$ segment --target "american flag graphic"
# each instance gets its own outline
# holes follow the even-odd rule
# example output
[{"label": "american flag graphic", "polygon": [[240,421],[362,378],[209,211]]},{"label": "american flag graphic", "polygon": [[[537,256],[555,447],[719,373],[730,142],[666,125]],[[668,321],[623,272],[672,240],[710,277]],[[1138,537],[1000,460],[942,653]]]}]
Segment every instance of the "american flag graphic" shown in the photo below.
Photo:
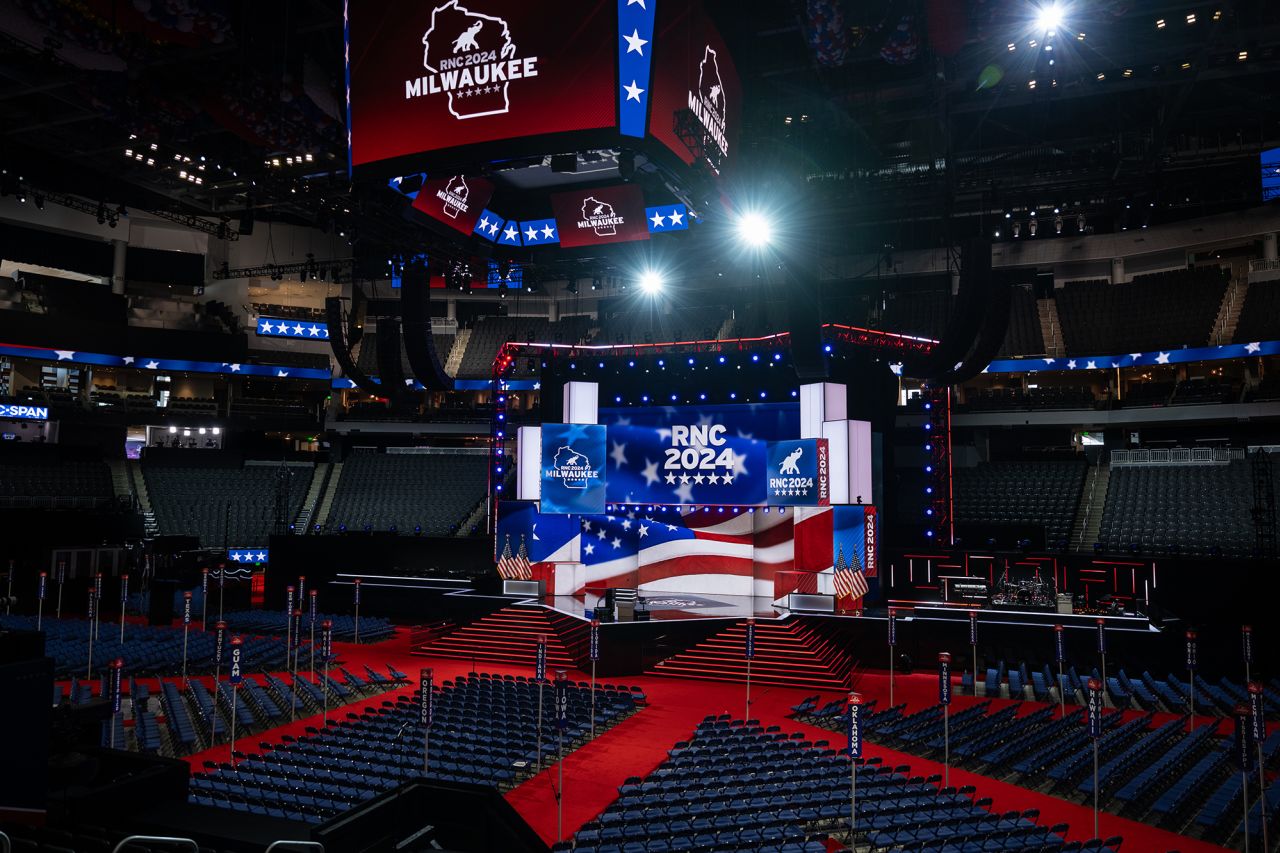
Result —
[{"label": "american flag graphic", "polygon": [[497,561],[497,570],[501,578],[505,580],[515,578],[513,560],[510,547],[510,537],[505,540],[503,549]]},{"label": "american flag graphic", "polygon": [[842,547],[838,553],[834,569],[833,586],[838,597],[858,599],[866,595],[869,588],[856,554],[852,554],[853,560],[852,566],[846,559]]},{"label": "american flag graphic", "polygon": [[514,573],[513,578],[519,580],[531,580],[533,576],[532,569],[529,559],[525,540],[522,535],[517,554],[512,563]]}]

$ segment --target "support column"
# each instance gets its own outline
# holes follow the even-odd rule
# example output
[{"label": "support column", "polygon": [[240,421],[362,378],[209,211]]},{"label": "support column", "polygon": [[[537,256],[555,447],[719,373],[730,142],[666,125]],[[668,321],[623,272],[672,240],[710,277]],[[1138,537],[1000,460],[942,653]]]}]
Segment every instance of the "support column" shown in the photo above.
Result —
[{"label": "support column", "polygon": [[1263,259],[1269,261],[1275,261],[1278,259],[1277,252],[1277,232],[1270,232],[1263,235]]},{"label": "support column", "polygon": [[553,323],[557,322],[559,318],[560,307],[558,302],[554,296],[549,297],[548,320]]},{"label": "support column", "polygon": [[111,282],[112,294],[125,295],[126,254],[127,246],[126,241],[112,239],[113,255],[113,268]]},{"label": "support column", "polygon": [[446,317],[448,320],[456,322],[457,314],[457,299],[448,299],[446,303]]},{"label": "support column", "polygon": [[1113,258],[1111,261],[1111,274],[1110,278],[1112,284],[1119,284],[1123,283],[1125,274],[1125,266],[1123,258]]}]

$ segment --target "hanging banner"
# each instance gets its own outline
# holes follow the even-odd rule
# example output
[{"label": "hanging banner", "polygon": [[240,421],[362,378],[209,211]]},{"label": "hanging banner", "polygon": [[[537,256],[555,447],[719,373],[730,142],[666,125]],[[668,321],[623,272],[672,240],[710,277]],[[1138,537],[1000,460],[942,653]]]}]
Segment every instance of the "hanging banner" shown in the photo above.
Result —
[{"label": "hanging banner", "polygon": [[238,685],[242,680],[241,657],[243,640],[237,636],[232,639],[230,644],[231,650],[231,659],[229,681],[232,685]]},{"label": "hanging banner", "polygon": [[1096,678],[1090,678],[1087,683],[1087,713],[1090,738],[1099,739],[1102,733],[1102,724],[1104,704],[1101,681]]},{"label": "hanging banner", "polygon": [[429,668],[420,669],[419,699],[420,703],[420,725],[424,731],[429,730],[432,724],[434,696],[433,691],[433,669]]},{"label": "hanging banner", "polygon": [[952,689],[950,669],[951,658],[949,654],[944,652],[939,654],[938,658],[939,666],[939,703],[945,706],[951,704]]}]

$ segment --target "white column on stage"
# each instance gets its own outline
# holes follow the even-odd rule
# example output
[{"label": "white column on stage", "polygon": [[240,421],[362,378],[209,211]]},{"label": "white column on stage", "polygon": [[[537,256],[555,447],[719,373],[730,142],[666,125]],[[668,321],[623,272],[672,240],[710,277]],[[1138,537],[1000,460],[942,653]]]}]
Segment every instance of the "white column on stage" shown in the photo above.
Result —
[{"label": "white column on stage", "polygon": [[800,438],[824,438],[822,428],[825,421],[841,421],[847,419],[847,390],[845,385],[833,383],[814,383],[800,386],[801,427]]},{"label": "white column on stage", "polygon": [[517,429],[516,492],[517,500],[528,501],[539,501],[541,497],[541,426],[522,426]]},{"label": "white column on stage", "polygon": [[829,421],[822,423],[822,437],[827,439],[831,476],[831,501],[832,505],[847,504],[873,504],[872,479],[871,426],[868,421],[846,420]]},{"label": "white column on stage", "polygon": [[562,423],[590,425],[598,424],[598,407],[599,388],[598,383],[592,382],[571,381],[564,384]]}]

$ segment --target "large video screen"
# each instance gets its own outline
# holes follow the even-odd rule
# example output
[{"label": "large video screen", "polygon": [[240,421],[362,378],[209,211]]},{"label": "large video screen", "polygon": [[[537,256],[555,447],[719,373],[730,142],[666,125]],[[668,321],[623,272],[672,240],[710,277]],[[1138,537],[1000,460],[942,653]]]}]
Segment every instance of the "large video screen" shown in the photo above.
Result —
[{"label": "large video screen", "polygon": [[650,133],[689,165],[697,158],[676,131],[676,114],[687,110],[690,115],[691,129],[696,135],[708,137],[721,150],[723,166],[734,159],[741,120],[742,90],[736,66],[720,34],[699,3],[662,3],[657,10]]},{"label": "large video screen", "polygon": [[561,0],[555,3],[503,0],[348,0],[348,41],[352,166],[359,166],[415,154],[533,135],[613,127],[616,123],[615,4],[604,0]]},{"label": "large video screen", "polygon": [[649,222],[646,217],[645,199],[640,188],[634,185],[627,184],[553,194],[551,198],[561,245],[566,248],[649,239]]}]

